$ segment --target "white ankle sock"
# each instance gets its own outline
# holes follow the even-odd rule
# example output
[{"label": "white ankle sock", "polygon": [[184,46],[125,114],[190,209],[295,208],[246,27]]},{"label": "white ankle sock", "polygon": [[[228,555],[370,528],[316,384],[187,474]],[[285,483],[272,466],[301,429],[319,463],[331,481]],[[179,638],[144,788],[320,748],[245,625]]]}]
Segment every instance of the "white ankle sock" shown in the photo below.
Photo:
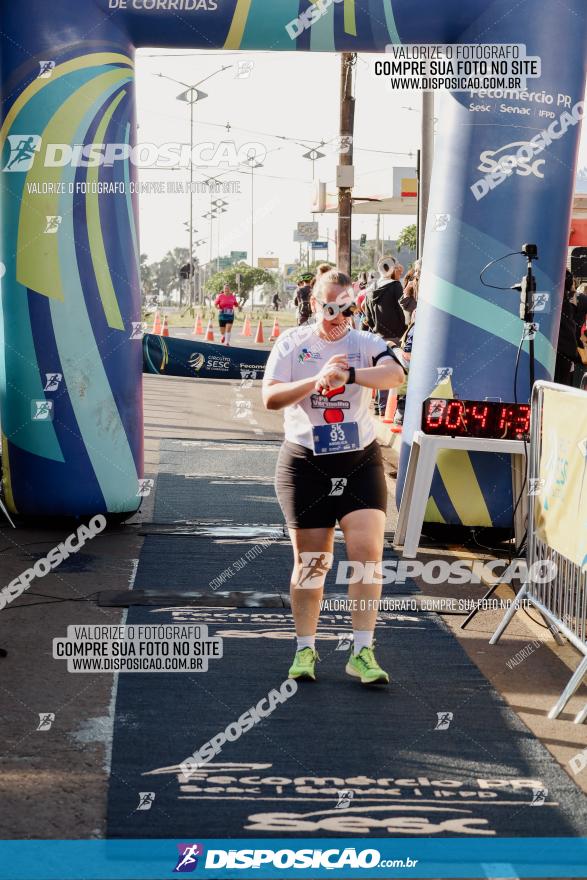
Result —
[{"label": "white ankle sock", "polygon": [[315,636],[296,636],[297,642],[297,650],[299,651],[305,648],[310,648],[315,649]]},{"label": "white ankle sock", "polygon": [[353,630],[353,643],[354,641],[353,649],[355,656],[359,653],[363,647],[371,647],[373,642],[374,632],[372,631],[357,631]]}]

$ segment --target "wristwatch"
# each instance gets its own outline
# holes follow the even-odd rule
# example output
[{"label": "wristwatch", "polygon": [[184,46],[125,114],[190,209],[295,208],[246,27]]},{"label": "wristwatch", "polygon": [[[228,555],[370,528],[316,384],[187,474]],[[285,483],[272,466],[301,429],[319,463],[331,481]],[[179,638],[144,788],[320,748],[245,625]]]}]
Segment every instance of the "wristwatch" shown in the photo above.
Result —
[{"label": "wristwatch", "polygon": [[355,368],[351,366],[348,369],[349,377],[346,384],[355,384],[356,380]]}]

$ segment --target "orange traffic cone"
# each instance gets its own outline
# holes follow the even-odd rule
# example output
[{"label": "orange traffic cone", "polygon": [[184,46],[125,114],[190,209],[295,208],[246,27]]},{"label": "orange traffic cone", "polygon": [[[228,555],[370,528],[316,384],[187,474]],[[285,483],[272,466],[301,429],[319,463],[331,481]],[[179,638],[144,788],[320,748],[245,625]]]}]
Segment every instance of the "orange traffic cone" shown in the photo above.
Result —
[{"label": "orange traffic cone", "polygon": [[196,317],[194,328],[192,335],[203,335],[203,329],[201,317],[199,312]]},{"label": "orange traffic cone", "polygon": [[212,320],[211,318],[208,323],[207,330],[206,329],[205,341],[212,342],[214,342],[214,334]]},{"label": "orange traffic cone", "polygon": [[274,320],[274,324],[271,332],[271,336],[270,339],[273,340],[278,338],[280,334],[280,330],[277,318],[277,316]]},{"label": "orange traffic cone", "polygon": [[381,420],[386,424],[393,424],[395,414],[397,407],[397,395],[390,392],[388,396],[385,413]]},{"label": "orange traffic cone", "polygon": [[255,339],[255,343],[259,344],[265,342],[263,328],[261,320],[259,320],[257,331]]},{"label": "orange traffic cone", "polygon": [[161,335],[161,317],[158,309],[155,314],[152,331],[152,334]]},{"label": "orange traffic cone", "polygon": [[248,315],[246,315],[241,333],[241,336],[246,337],[252,336],[252,333],[250,319]]},{"label": "orange traffic cone", "polygon": [[168,319],[167,315],[165,315],[163,321],[163,325],[161,333],[161,335],[165,337],[169,337]]}]

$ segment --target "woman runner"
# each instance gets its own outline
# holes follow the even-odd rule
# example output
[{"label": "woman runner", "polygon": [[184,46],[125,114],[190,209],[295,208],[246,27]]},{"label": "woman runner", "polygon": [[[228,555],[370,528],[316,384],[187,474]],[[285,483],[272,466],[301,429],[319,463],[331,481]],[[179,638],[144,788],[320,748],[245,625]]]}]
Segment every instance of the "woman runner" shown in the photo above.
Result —
[{"label": "woman runner", "polygon": [[[403,384],[405,371],[382,337],[350,328],[351,318],[355,307],[350,278],[334,269],[318,279],[310,302],[317,322],[284,332],[268,359],[263,385],[263,401],[268,410],[284,410],[285,441],[281,449],[276,470],[276,492],[289,529],[294,558],[291,586],[291,599],[298,647],[289,674],[290,678],[315,680],[316,649],[315,640],[325,577],[333,559],[334,529],[337,520],[343,532],[349,561],[380,564],[383,550],[387,494],[381,456],[369,407],[372,389],[388,389]],[[345,671],[365,684],[388,684],[389,676],[378,664],[373,653],[373,639],[381,588],[372,566],[365,566],[363,580],[349,585],[354,643]]]},{"label": "woman runner", "polygon": [[230,339],[232,328],[234,321],[234,309],[240,306],[237,297],[231,292],[228,284],[225,284],[222,292],[218,294],[213,306],[219,310],[218,318],[221,335],[221,344],[230,345]]}]

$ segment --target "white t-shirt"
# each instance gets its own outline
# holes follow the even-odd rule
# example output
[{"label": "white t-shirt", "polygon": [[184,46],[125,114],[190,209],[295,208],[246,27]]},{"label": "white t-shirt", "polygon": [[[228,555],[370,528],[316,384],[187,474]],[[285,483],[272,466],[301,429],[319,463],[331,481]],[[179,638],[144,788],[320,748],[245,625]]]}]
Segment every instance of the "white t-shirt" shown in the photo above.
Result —
[{"label": "white t-shirt", "polygon": [[[331,357],[342,354],[347,355],[349,365],[357,369],[371,367],[384,358],[391,357],[386,343],[380,336],[367,332],[351,329],[341,340],[327,341],[318,335],[317,324],[291,328],[280,336],[269,357],[264,374],[264,383],[271,380],[289,382],[316,376]],[[374,440],[376,435],[370,408],[372,394],[371,389],[353,384],[344,387],[344,391],[329,399],[313,391],[299,403],[285,407],[284,413],[285,440],[314,450],[313,427],[327,424],[324,414],[327,409],[339,409],[343,415],[342,422],[358,422],[360,445],[363,449]]]}]

